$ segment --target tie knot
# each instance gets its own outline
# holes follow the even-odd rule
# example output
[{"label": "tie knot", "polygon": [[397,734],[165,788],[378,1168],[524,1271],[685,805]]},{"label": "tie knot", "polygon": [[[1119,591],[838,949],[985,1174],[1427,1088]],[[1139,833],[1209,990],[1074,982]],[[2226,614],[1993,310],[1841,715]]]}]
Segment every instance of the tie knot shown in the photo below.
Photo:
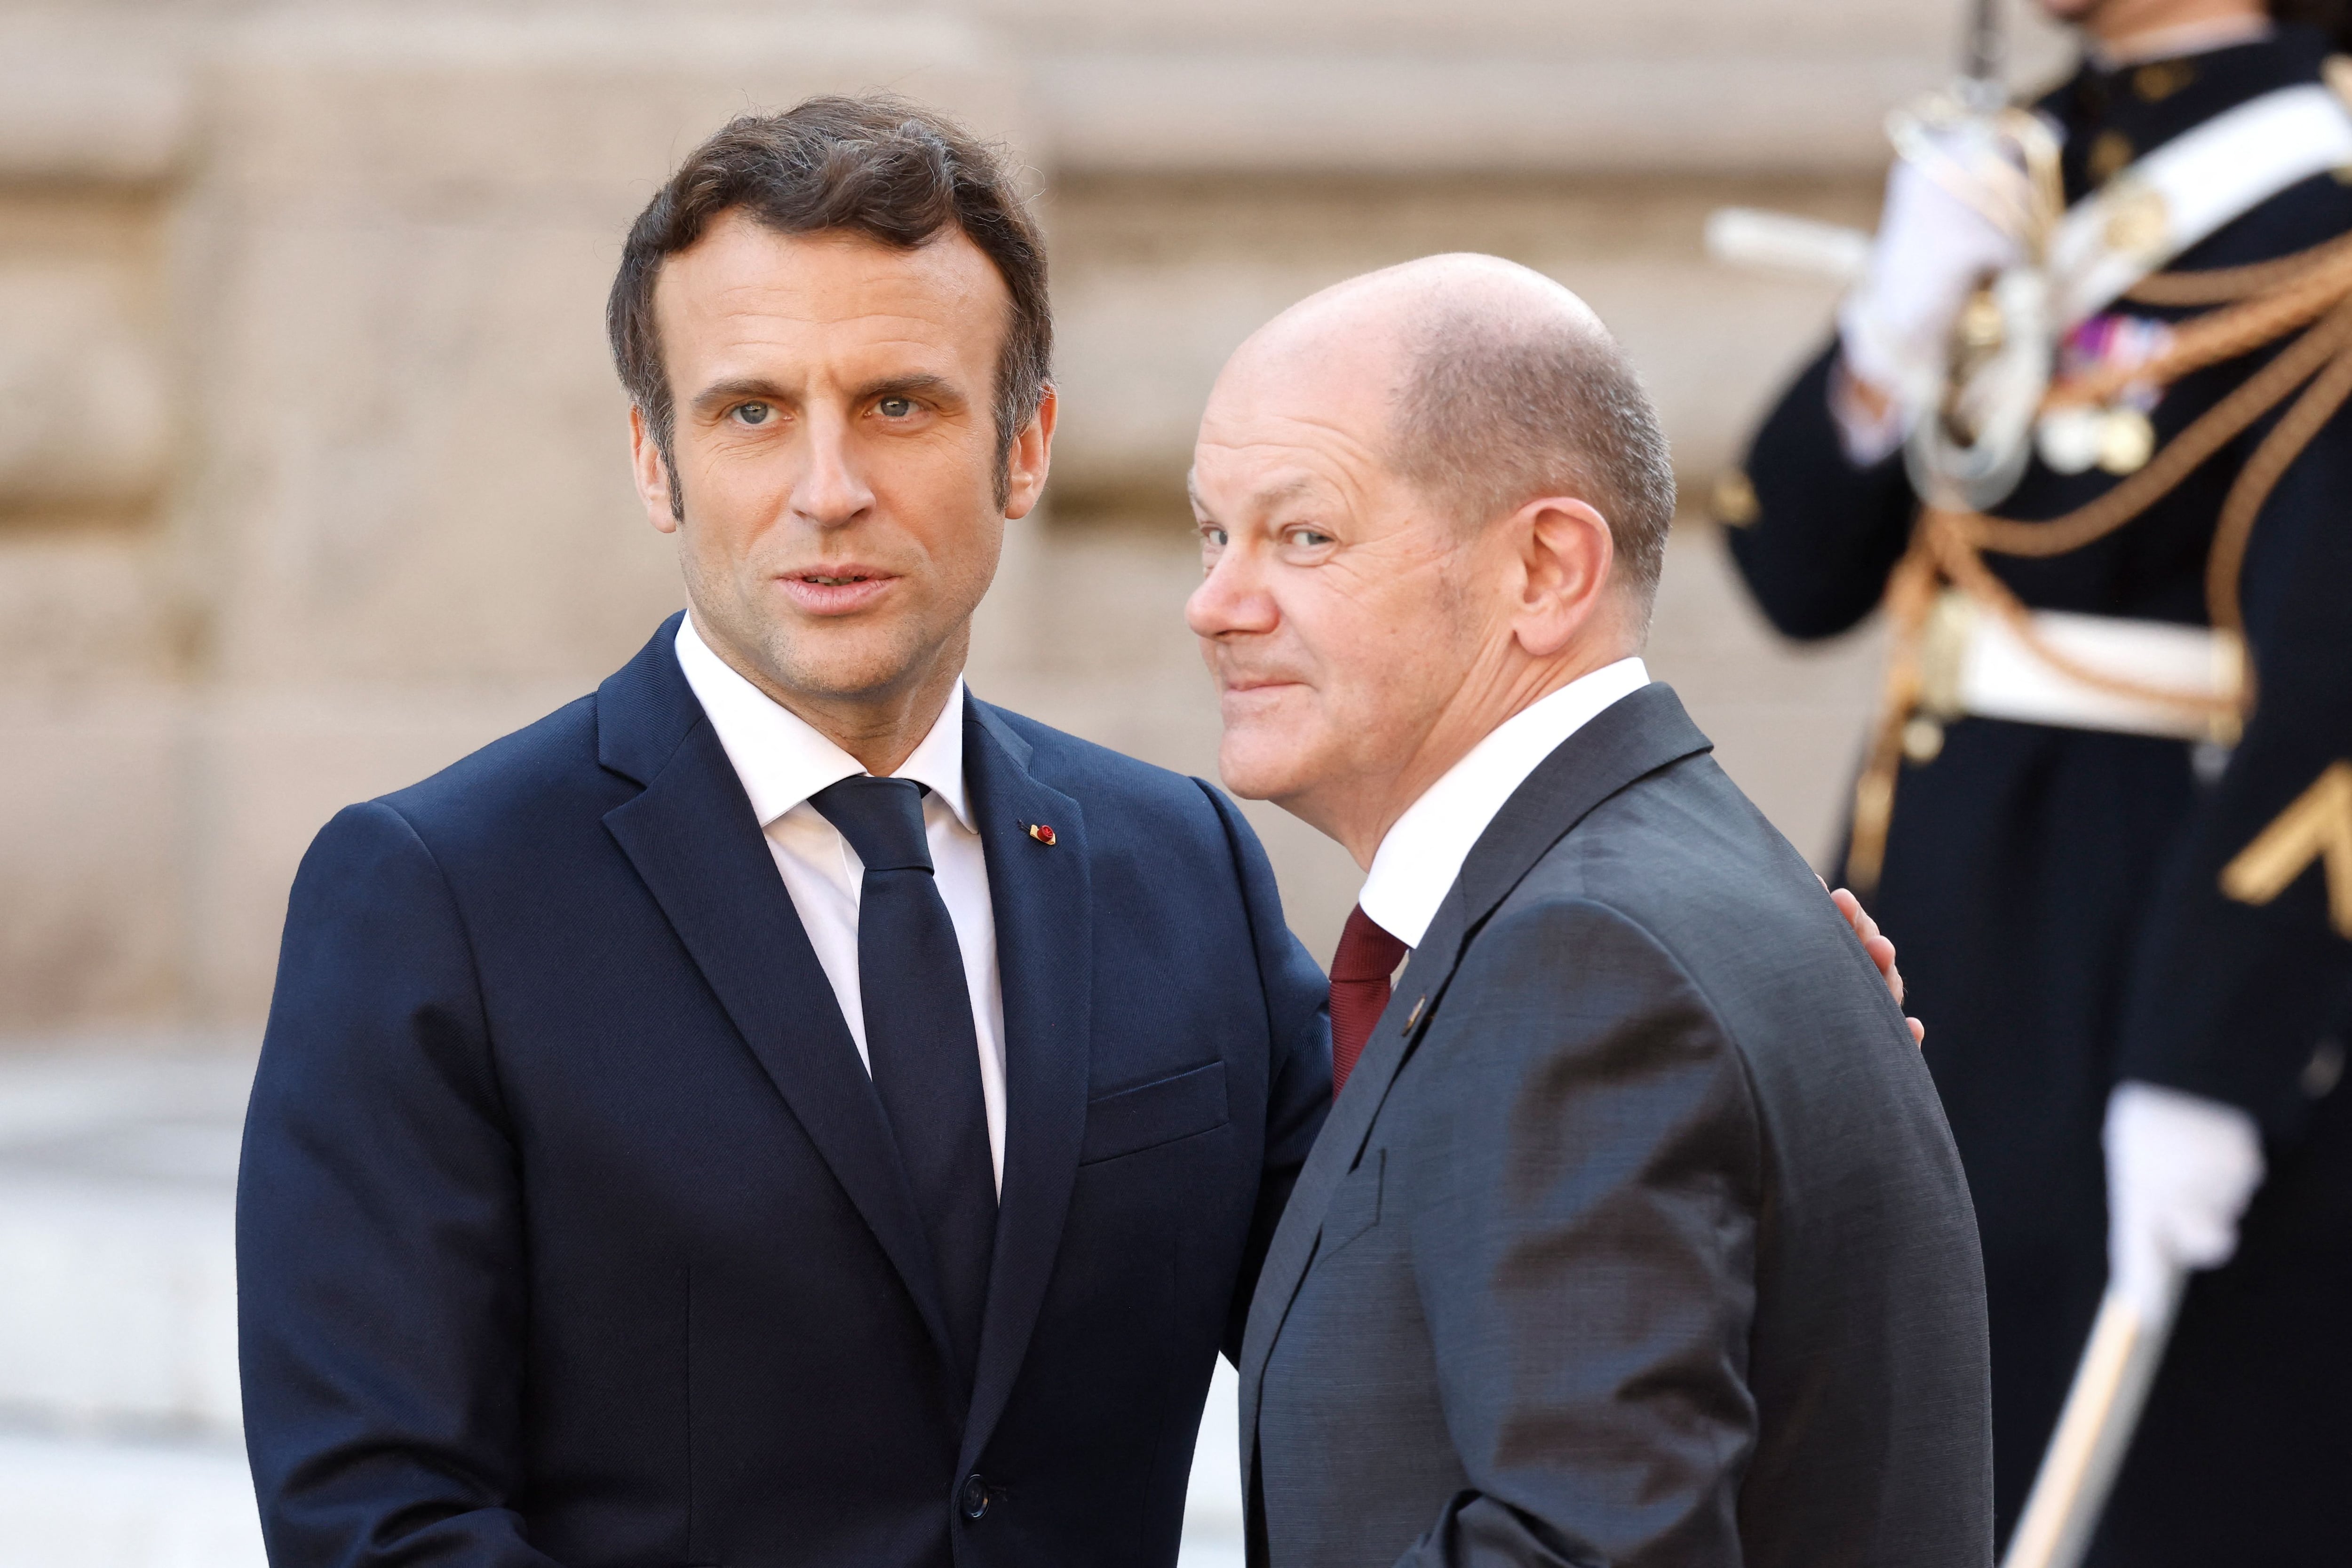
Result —
[{"label": "tie knot", "polygon": [[911,779],[859,775],[845,779],[812,795],[809,802],[844,835],[868,872],[912,869],[933,871],[925,833],[922,801],[928,788]]},{"label": "tie knot", "polygon": [[1334,982],[1388,980],[1407,951],[1406,945],[1377,924],[1359,904],[1349,915],[1335,954],[1330,973]]}]

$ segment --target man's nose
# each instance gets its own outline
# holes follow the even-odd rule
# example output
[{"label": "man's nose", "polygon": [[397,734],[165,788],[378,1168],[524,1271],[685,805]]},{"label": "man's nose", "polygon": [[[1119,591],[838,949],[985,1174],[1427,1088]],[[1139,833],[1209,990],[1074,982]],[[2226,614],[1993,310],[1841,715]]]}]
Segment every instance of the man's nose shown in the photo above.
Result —
[{"label": "man's nose", "polygon": [[805,463],[793,493],[792,507],[802,518],[822,528],[838,527],[855,521],[873,505],[873,493],[862,474],[857,454],[852,448],[849,422],[836,413],[821,411],[808,418]]},{"label": "man's nose", "polygon": [[1223,550],[1186,602],[1186,622],[1196,635],[1206,640],[1230,634],[1268,632],[1278,622],[1279,613],[1259,564],[1249,550],[1230,545]]}]

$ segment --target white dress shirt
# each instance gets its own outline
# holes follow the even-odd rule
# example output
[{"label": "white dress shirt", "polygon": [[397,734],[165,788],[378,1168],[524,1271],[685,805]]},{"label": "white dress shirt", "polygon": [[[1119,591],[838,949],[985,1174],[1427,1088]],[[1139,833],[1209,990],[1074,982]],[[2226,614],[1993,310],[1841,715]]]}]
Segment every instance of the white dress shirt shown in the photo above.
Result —
[{"label": "white dress shirt", "polygon": [[1386,833],[1376,852],[1358,901],[1370,918],[1410,947],[1418,947],[1471,850],[1502,808],[1543,760],[1599,713],[1650,682],[1642,660],[1629,657],[1583,675],[1535,702],[1490,732],[1411,805]]},{"label": "white dress shirt", "polygon": [[[810,725],[776,703],[715,654],[698,636],[690,614],[681,622],[675,645],[681,667],[746,791],[781,876],[869,1073],[858,960],[858,916],[864,865],[846,840],[809,801],[814,793],[866,769]],[[928,785],[922,813],[936,882],[956,932],[970,994],[992,1158],[1001,1193],[1005,1123],[1003,1021],[992,913],[982,839],[973,825],[963,770],[964,687],[961,680],[936,723],[895,776]]]}]

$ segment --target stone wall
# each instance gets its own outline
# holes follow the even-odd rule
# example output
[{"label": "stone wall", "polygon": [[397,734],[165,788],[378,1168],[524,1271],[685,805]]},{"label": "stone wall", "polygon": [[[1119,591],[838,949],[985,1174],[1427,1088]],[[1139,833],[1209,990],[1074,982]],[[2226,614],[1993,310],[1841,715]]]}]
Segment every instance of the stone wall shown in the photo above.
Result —
[{"label": "stone wall", "polygon": [[[646,527],[627,483],[623,402],[604,357],[600,310],[625,226],[684,150],[735,111],[880,85],[950,107],[1021,151],[1053,238],[1065,419],[1045,517],[1015,528],[977,641],[972,682],[983,695],[1165,765],[1213,774],[1217,719],[1180,605],[1199,568],[1181,492],[1194,418],[1218,363],[1248,329],[1307,291],[1362,269],[1442,249],[1487,249],[1544,269],[1584,293],[1624,339],[1659,398],[1689,493],[1701,495],[1776,383],[1821,335],[1832,300],[1818,284],[1723,272],[1700,255],[1705,214],[1729,200],[1869,221],[1888,102],[1942,76],[1959,0],[951,0],[891,8],[810,3],[247,0],[0,0],[0,1558],[44,1568],[257,1568],[262,1560],[236,1406],[231,1204],[239,1123],[290,875],[308,839],[339,805],[407,783],[594,685],[681,601],[668,543]],[[1775,643],[1739,596],[1711,524],[1677,525],[1649,651],[1763,808],[1809,852],[1825,852],[1875,670],[1869,634],[1809,652]],[[1297,930],[1328,955],[1359,879],[1344,854],[1277,811],[1255,807]],[[1220,1373],[1195,1463],[1181,1568],[1242,1561],[1230,1374]]]},{"label": "stone wall", "polygon": [[[0,1037],[254,1024],[265,1006],[287,883],[307,838],[339,804],[405,783],[594,684],[681,599],[667,544],[645,527],[626,483],[622,402],[604,354],[600,307],[625,225],[682,151],[733,111],[878,85],[945,105],[1022,152],[1054,238],[1066,419],[1046,517],[1016,531],[983,625],[973,683],[986,695],[1171,766],[1213,770],[1214,714],[1178,613],[1192,566],[1179,488],[1193,418],[1216,363],[1250,327],[1307,290],[1365,267],[1438,249],[1491,249],[1550,271],[1591,298],[1645,369],[1694,484],[1729,458],[1759,402],[1821,332],[1831,299],[1819,285],[1724,273],[1699,254],[1705,212],[1732,199],[1868,221],[1886,104],[1942,75],[1959,17],[1948,0],[1495,0],[1436,6],[1412,0],[980,0],[888,10],[845,5],[150,3],[0,9]],[[1736,595],[1706,525],[1689,522],[1673,551],[1652,663],[1685,691],[1733,768],[1804,849],[1823,850],[1871,676],[1866,645],[1798,656],[1773,645]],[[1302,935],[1326,953],[1355,886],[1346,858],[1277,813],[1258,810]]]}]

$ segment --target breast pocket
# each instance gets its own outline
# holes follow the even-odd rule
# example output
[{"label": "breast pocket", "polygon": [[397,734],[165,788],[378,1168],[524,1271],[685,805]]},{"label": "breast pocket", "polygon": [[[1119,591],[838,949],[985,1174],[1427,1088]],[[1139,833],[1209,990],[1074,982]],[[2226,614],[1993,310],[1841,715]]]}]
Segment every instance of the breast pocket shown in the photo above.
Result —
[{"label": "breast pocket", "polygon": [[1092,1164],[1132,1154],[1221,1127],[1228,1122],[1224,1062],[1217,1061],[1150,1083],[1109,1093],[1089,1102],[1079,1163]]}]

